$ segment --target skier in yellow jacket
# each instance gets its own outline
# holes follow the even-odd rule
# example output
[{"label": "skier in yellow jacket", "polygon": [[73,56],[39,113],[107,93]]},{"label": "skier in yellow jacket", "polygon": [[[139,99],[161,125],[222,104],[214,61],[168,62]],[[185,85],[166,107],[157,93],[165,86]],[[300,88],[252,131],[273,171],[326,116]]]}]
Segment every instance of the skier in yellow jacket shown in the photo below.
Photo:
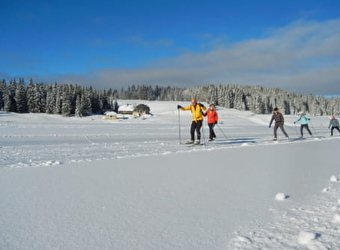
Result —
[{"label": "skier in yellow jacket", "polygon": [[[192,114],[192,121],[190,129],[191,140],[186,144],[200,144],[201,134],[201,130],[203,119],[203,110],[206,110],[206,108],[203,104],[199,103],[197,103],[197,101],[194,97],[191,101],[191,105],[184,107],[178,105],[177,108],[182,110],[185,111],[191,110]],[[197,139],[195,142],[195,130],[197,135]]]}]

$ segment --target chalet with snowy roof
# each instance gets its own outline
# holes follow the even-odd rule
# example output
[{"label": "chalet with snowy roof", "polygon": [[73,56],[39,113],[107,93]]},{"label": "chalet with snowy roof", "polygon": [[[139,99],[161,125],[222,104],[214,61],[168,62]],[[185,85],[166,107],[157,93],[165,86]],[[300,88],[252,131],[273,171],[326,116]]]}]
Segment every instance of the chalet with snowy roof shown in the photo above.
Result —
[{"label": "chalet with snowy roof", "polygon": [[132,115],[134,112],[135,106],[131,104],[127,104],[119,106],[118,111],[119,114],[128,114]]},{"label": "chalet with snowy roof", "polygon": [[129,104],[125,104],[127,105],[123,105],[118,108],[118,114],[121,115],[130,115],[139,116],[147,114],[150,114],[150,109],[147,105],[143,104],[135,105]]}]

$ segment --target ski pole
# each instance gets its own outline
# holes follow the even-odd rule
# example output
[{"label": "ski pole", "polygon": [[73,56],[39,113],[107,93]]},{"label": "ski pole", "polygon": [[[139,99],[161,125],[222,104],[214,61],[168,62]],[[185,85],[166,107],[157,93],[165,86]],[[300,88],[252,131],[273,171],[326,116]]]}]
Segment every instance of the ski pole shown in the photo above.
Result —
[{"label": "ski pole", "polygon": [[293,123],[295,124],[295,131],[298,137],[299,134],[298,131],[296,124],[297,123]]},{"label": "ski pole", "polygon": [[314,134],[317,138],[317,134],[315,128],[314,130],[314,126],[313,126],[311,121],[309,119],[309,122],[313,131]]},{"label": "ski pole", "polygon": [[202,121],[202,128],[203,142],[204,146],[205,144],[205,137],[204,128],[203,123],[204,125],[203,119]]},{"label": "ski pole", "polygon": [[226,139],[228,139],[228,138],[224,132],[221,128],[218,123],[216,124],[217,126],[220,130]]},{"label": "ski pole", "polygon": [[181,144],[181,129],[180,114],[180,109],[178,109],[178,122],[179,136],[179,144]]}]

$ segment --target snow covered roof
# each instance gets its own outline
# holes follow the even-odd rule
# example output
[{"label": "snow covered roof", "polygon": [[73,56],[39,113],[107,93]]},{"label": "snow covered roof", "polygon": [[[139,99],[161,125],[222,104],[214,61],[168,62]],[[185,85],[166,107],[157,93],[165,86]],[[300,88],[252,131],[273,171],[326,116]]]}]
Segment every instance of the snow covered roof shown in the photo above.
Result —
[{"label": "snow covered roof", "polygon": [[127,105],[123,105],[118,108],[118,112],[123,112],[121,111],[126,112],[126,111],[133,112],[135,107],[135,106],[131,104],[125,104]]},{"label": "snow covered roof", "polygon": [[107,116],[116,116],[117,114],[117,113],[113,111],[109,111],[104,114]]}]

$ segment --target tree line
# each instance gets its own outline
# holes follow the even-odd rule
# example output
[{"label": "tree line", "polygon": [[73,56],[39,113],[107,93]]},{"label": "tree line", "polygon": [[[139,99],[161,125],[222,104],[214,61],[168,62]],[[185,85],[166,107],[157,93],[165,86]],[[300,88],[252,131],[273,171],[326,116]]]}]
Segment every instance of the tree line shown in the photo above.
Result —
[{"label": "tree line", "polygon": [[307,112],[313,115],[340,115],[340,98],[327,98],[322,96],[310,95],[305,95],[289,92],[276,88],[265,88],[261,86],[221,85],[208,85],[188,88],[135,85],[129,86],[125,89],[118,90],[114,89],[102,90],[96,90],[91,87],[85,87],[77,85],[34,83],[31,78],[27,84],[21,77],[17,82],[15,78],[8,83],[4,80],[0,81],[0,110],[7,112],[60,114],[66,116],[74,115],[79,116],[88,116],[94,113],[101,114],[109,110],[117,111],[118,107],[118,99],[128,99],[170,101],[190,101],[193,97],[197,98],[200,102],[212,103],[222,107],[248,111],[260,114],[267,114],[272,112],[276,106],[285,114],[295,114],[300,111]]}]

